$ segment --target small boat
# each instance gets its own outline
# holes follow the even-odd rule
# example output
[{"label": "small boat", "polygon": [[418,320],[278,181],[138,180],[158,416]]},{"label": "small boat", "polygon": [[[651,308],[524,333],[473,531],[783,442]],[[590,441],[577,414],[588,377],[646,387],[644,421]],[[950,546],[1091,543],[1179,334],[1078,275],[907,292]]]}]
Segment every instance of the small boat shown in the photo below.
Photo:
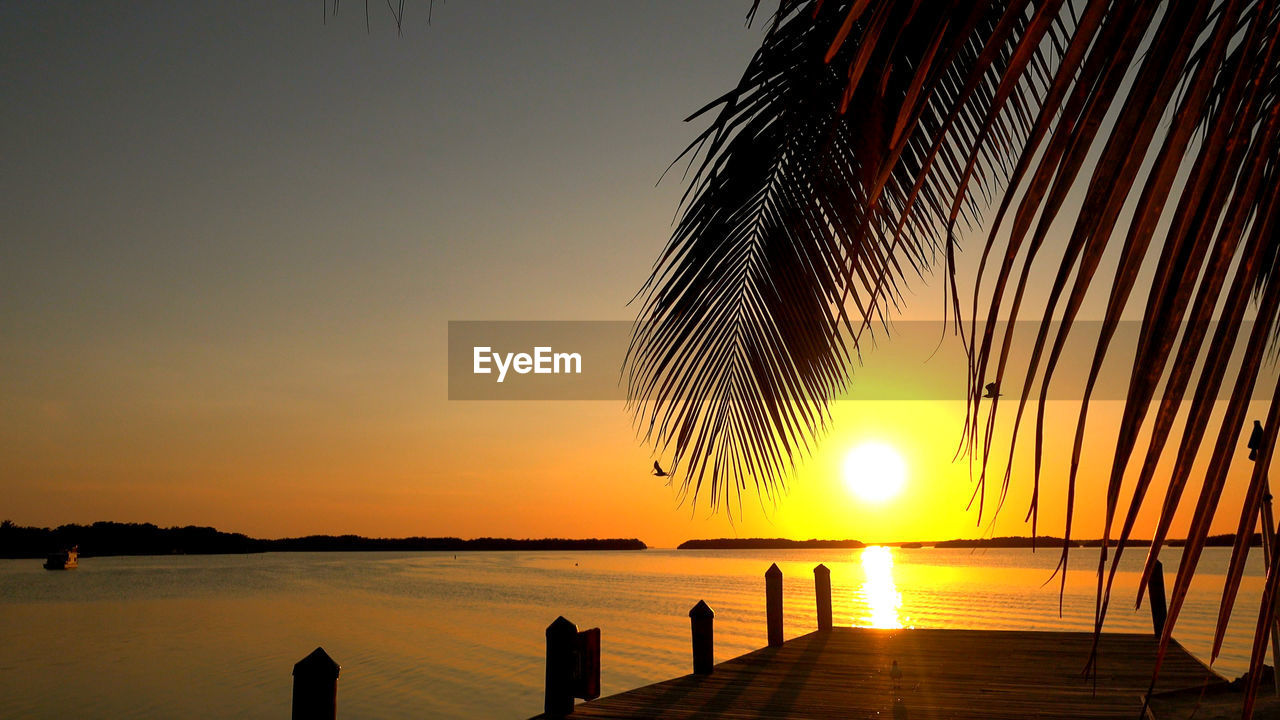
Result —
[{"label": "small boat", "polygon": [[78,564],[78,545],[71,548],[60,552],[48,554],[43,567],[48,570],[60,570],[75,569]]}]

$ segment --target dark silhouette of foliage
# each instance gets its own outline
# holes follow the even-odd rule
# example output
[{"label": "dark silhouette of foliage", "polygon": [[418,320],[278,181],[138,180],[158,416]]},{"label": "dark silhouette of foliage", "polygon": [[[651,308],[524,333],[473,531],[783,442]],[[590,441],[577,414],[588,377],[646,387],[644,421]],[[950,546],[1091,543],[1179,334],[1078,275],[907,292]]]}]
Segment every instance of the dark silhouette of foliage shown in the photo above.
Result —
[{"label": "dark silhouette of foliage", "polygon": [[864,548],[865,544],[857,540],[821,540],[817,539],[801,540],[794,540],[782,538],[721,538],[717,539],[697,539],[685,541],[679,545],[677,549],[796,549]]},{"label": "dark silhouette of foliage", "polygon": [[225,533],[209,527],[183,527],[161,528],[149,523],[96,522],[91,525],[64,525],[54,529],[18,526],[7,520],[0,524],[0,558],[37,558],[73,546],[79,545],[82,557],[123,555],[208,554],[296,551],[434,551],[631,550],[644,550],[647,546],[638,539],[527,539],[481,538],[467,540],[449,537],[369,538],[353,535],[332,536],[323,535],[265,540],[252,538],[239,533]]},{"label": "dark silhouette of foliage", "polygon": [[265,541],[272,551],[382,551],[391,550],[414,551],[486,551],[587,550],[644,550],[647,546],[639,539],[562,539],[558,538],[536,539],[481,538],[467,540],[449,537],[369,538],[351,535],[337,536],[321,535]]},{"label": "dark silhouette of foliage", "polygon": [[67,524],[53,529],[16,526],[7,520],[0,528],[0,558],[37,557],[78,545],[83,557],[118,555],[197,554],[260,552],[266,549],[264,542],[238,533],[223,533],[213,528],[196,526],[161,528],[149,523],[96,522],[90,525]]},{"label": "dark silhouette of foliage", "polygon": [[[629,399],[642,435],[669,458],[668,470],[687,496],[724,507],[751,487],[768,499],[828,424],[828,403],[848,384],[859,346],[892,315],[905,282],[942,262],[950,283],[951,320],[970,352],[969,408],[962,445],[975,461],[978,516],[986,510],[988,473],[995,477],[997,510],[1012,480],[1012,461],[994,468],[991,455],[1000,422],[1015,447],[1029,415],[1035,453],[1028,518],[1037,534],[1047,390],[1089,290],[1107,301],[1073,437],[1060,570],[1071,546],[1079,464],[1093,388],[1120,319],[1129,307],[1141,315],[1141,329],[1102,509],[1096,628],[1101,629],[1119,560],[1141,509],[1156,501],[1160,513],[1140,588],[1150,576],[1197,459],[1209,461],[1172,591],[1161,647],[1169,642],[1219,504],[1268,344],[1277,337],[1280,194],[1280,8],[1275,0],[936,0],[782,0],[738,86],[700,111],[711,123],[687,150],[693,172],[679,221],[647,284],[628,359]],[[1277,386],[1239,519],[1212,654],[1220,649],[1264,495],[1280,414]],[[971,229],[985,234],[974,297],[965,304],[956,289],[957,234]],[[1280,581],[1280,551],[1272,556],[1256,627],[1249,698],[1255,690]],[[1029,363],[1011,368],[1012,327],[993,322],[1026,312],[1041,321]],[[1024,308],[1035,267],[1052,275],[1043,306]],[[1012,421],[983,386],[1011,387]],[[1155,483],[1159,460],[1172,455],[1173,472]],[[1095,283],[1105,256],[1118,259],[1114,272]],[[1166,490],[1163,502],[1148,496],[1157,484]],[[1125,476],[1133,480],[1122,507]],[[1214,413],[1220,389],[1228,400]]]}]

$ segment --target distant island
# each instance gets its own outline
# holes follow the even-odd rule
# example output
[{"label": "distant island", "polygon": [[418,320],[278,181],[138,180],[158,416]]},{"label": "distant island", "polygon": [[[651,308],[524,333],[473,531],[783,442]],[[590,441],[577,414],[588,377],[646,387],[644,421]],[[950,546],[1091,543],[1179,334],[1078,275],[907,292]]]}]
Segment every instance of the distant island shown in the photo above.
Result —
[{"label": "distant island", "polygon": [[[241,533],[226,533],[211,527],[190,526],[162,528],[150,523],[95,522],[89,525],[68,524],[53,528],[25,527],[6,520],[0,523],[0,558],[37,558],[78,544],[82,557],[123,555],[234,554],[274,552],[397,551],[438,551],[442,552],[568,550],[576,551],[643,550],[648,546],[637,538],[574,539],[552,538],[537,539],[429,537],[373,538],[354,535],[318,535],[273,539],[254,538]],[[847,549],[878,545],[914,549],[923,547],[948,548],[1032,548],[1032,537],[1012,536],[1008,537],[874,543],[851,539],[724,538],[687,540],[678,546],[680,550]],[[1034,537],[1034,548],[1062,548],[1063,538],[1050,536]],[[1206,542],[1209,547],[1231,547],[1234,542],[1234,534],[1211,535]],[[1098,538],[1071,541],[1071,547],[1098,547],[1102,542]],[[1134,539],[1127,542],[1127,547],[1149,547],[1150,539]],[[1165,544],[1172,547],[1184,546],[1185,539],[1172,539]],[[1261,535],[1255,532],[1251,545],[1260,547]]]},{"label": "distant island", "polygon": [[[870,545],[880,545],[910,549],[926,547],[944,548],[1061,548],[1064,542],[1063,538],[1051,536],[1008,536],[989,538],[957,539],[939,541],[906,541],[879,543],[867,543],[856,540],[794,540],[783,538],[730,538],[689,540],[680,544],[676,549],[794,549],[861,548]],[[1206,547],[1232,547],[1236,536],[1230,534],[1208,536]],[[1101,539],[1071,540],[1070,546],[1074,548],[1087,547],[1101,547]],[[1149,547],[1153,541],[1149,539],[1129,539],[1125,547]],[[1186,539],[1171,539],[1164,544],[1170,547],[1183,547]],[[1261,545],[1261,533],[1254,533],[1251,546],[1257,547]],[[1115,547],[1115,540],[1111,539],[1110,546]]]},{"label": "distant island", "polygon": [[801,540],[793,540],[782,538],[722,538],[718,539],[703,539],[689,540],[676,547],[681,550],[692,549],[793,549],[816,548],[861,548],[867,545],[859,540],[821,540],[817,539]]},{"label": "distant island", "polygon": [[[1062,547],[1064,541],[1062,537],[1042,536],[1031,537],[1017,536],[975,539],[956,539],[939,541],[932,543],[935,548],[1003,548]],[[1081,541],[1074,540],[1069,544],[1073,547],[1078,547],[1082,545]]]},{"label": "distant island", "polygon": [[0,524],[0,558],[36,558],[78,544],[82,557],[125,555],[210,554],[235,554],[269,552],[328,551],[444,551],[448,552],[538,550],[644,550],[647,546],[639,539],[529,539],[479,538],[467,540],[449,537],[370,538],[353,535],[321,535],[275,539],[256,539],[240,533],[225,533],[210,527],[193,526],[162,528],[149,523],[96,522],[90,525],[69,524],[53,528],[24,527],[7,520]]},{"label": "distant island", "polygon": [[[1012,536],[980,539],[958,539],[931,543],[936,548],[1029,548],[1033,546],[1033,538],[1027,537]],[[1206,547],[1232,547],[1236,537],[1231,534],[1211,535],[1206,540]],[[1064,541],[1062,537],[1038,536],[1034,538],[1034,547],[1062,547]],[[1069,546],[1089,548],[1102,546],[1102,539],[1092,539],[1072,540]],[[1126,542],[1126,547],[1150,547],[1153,542],[1149,539],[1131,539]],[[1169,547],[1181,547],[1185,545],[1185,539],[1169,539],[1164,544]],[[1261,545],[1261,533],[1254,533],[1251,546],[1257,547]],[[1115,547],[1116,541],[1113,537],[1108,544]]]}]

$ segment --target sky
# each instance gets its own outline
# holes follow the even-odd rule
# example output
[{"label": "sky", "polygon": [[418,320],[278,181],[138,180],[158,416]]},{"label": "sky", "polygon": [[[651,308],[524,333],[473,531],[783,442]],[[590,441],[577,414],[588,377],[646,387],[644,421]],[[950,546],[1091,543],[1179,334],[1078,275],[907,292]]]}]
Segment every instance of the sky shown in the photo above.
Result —
[{"label": "sky", "polygon": [[[668,238],[682,188],[679,177],[658,178],[702,126],[682,119],[734,83],[762,37],[760,27],[744,27],[744,0],[624,3],[459,1],[435,4],[428,28],[425,3],[409,3],[402,35],[375,3],[368,32],[358,2],[326,19],[320,3],[219,2],[74,4],[0,2],[0,423],[0,515],[27,526],[103,520],[206,525],[267,538],[324,532],[385,536],[634,537],[665,548],[692,537],[769,536],[905,540],[1024,533],[1028,483],[1017,483],[995,527],[965,509],[972,490],[968,464],[952,461],[965,408],[955,400],[837,402],[828,434],[777,499],[748,499],[732,514],[686,503],[648,469],[655,455],[639,441],[621,401],[450,401],[446,387],[447,326],[457,320],[632,320],[637,308],[628,305]],[[907,463],[905,492],[877,504],[848,491],[841,465],[850,449],[874,440],[895,447]],[[903,317],[920,320],[941,318],[941,278],[914,282]],[[1107,452],[1085,456],[1084,507],[1096,509]],[[1072,403],[1050,404],[1050,438],[1065,437],[1074,426]],[[1062,502],[1046,503],[1040,530],[1061,533]],[[1104,437],[1120,407],[1102,402],[1091,417]],[[1075,535],[1099,535],[1100,523],[1086,511]],[[1047,468],[1066,463],[1063,443],[1050,441]],[[1046,480],[1046,497],[1064,492],[1058,472]],[[1227,512],[1214,529],[1235,529]]]}]

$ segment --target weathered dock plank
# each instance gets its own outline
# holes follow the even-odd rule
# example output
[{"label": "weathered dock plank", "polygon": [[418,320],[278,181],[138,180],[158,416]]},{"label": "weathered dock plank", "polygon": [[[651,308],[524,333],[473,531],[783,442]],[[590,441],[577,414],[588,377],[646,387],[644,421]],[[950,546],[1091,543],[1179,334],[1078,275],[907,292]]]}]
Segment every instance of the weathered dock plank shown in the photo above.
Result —
[{"label": "weathered dock plank", "polygon": [[[1103,634],[1096,682],[1081,675],[1092,641],[1092,633],[921,629],[895,630],[836,628],[799,637],[777,647],[768,647],[716,665],[711,675],[690,675],[577,705],[571,718],[643,719],[720,718],[731,720],[858,718],[1012,720],[1031,718],[1139,718],[1143,695],[1149,687],[1157,639],[1143,634]],[[1157,690],[1188,688],[1223,679],[1177,644],[1167,652]],[[889,670],[896,659],[903,673],[897,688]]]}]

